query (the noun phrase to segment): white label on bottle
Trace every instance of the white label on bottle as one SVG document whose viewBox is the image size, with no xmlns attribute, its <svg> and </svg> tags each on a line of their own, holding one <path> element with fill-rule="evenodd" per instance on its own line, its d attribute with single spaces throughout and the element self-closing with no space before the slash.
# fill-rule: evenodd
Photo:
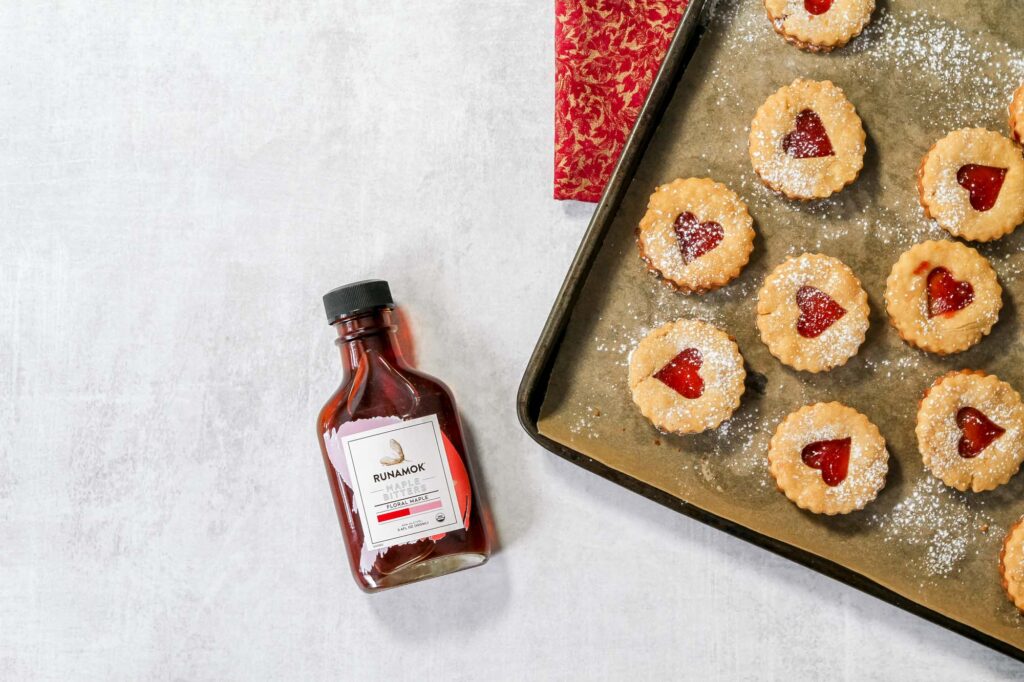
<svg viewBox="0 0 1024 682">
<path fill-rule="evenodd" d="M 436 414 L 342 436 L 341 444 L 349 472 L 367 549 L 377 549 L 410 542 L 462 528 L 462 522 L 457 511 L 455 489 Z"/>
</svg>

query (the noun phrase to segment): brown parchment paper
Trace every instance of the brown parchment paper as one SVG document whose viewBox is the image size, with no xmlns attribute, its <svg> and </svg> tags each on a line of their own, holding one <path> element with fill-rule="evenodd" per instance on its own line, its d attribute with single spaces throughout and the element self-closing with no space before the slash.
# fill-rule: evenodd
<svg viewBox="0 0 1024 682">
<path fill-rule="evenodd" d="M 1004 288 L 1004 309 L 991 335 L 971 350 L 943 359 L 906 346 L 886 321 L 883 300 L 884 280 L 900 252 L 918 242 L 948 236 L 924 217 L 916 196 L 915 172 L 924 153 L 949 130 L 978 125 L 1006 134 L 1008 100 L 1024 77 L 1024 5 L 1004 0 L 880 2 L 869 28 L 849 45 L 829 55 L 807 54 L 787 44 L 772 31 L 760 1 L 722 1 L 706 13 L 707 30 L 657 131 L 597 257 L 558 352 L 539 420 L 540 432 L 609 466 L 708 511 L 841 564 L 906 597 L 1019 648 L 1024 648 L 1024 621 L 1002 593 L 996 564 L 1005 529 L 1024 512 L 1024 472 L 994 492 L 966 495 L 947 488 L 923 469 L 913 431 L 918 400 L 924 388 L 946 370 L 965 367 L 984 369 L 1024 390 L 1024 353 L 1018 307 L 1024 295 L 1024 229 L 978 249 L 992 261 Z M 806 204 L 787 201 L 764 188 L 751 169 L 746 140 L 753 113 L 769 94 L 798 77 L 832 80 L 844 90 L 863 120 L 869 138 L 864 170 L 854 184 L 827 200 Z M 659 434 L 630 401 L 626 380 L 629 353 L 646 331 L 676 317 L 693 317 L 714 323 L 735 336 L 751 372 L 763 375 L 763 390 L 748 389 L 738 413 L 716 431 L 683 437 Z M 865 413 L 880 427 L 890 447 L 891 467 L 886 488 L 866 510 L 843 517 L 819 517 L 799 510 L 777 491 L 767 471 L 766 450 L 772 431 L 786 414 L 804 404 L 837 399 Z M 713 177 L 737 191 L 747 201 L 759 232 L 751 262 L 735 282 L 701 297 L 676 293 L 648 272 L 637 255 L 634 233 L 653 188 L 676 177 Z M 817 376 L 788 369 L 772 357 L 760 340 L 754 322 L 756 293 L 767 272 L 789 255 L 807 251 L 836 256 L 852 267 L 870 296 L 871 328 L 859 354 L 843 367 Z"/>
</svg>

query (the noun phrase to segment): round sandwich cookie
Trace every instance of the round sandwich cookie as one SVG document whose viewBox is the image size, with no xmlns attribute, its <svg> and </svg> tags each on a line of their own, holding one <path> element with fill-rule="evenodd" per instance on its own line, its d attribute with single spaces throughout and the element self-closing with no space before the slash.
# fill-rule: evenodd
<svg viewBox="0 0 1024 682">
<path fill-rule="evenodd" d="M 860 33 L 869 22 L 875 7 L 875 0 L 763 0 L 770 21 L 775 31 L 788 42 L 802 49 L 817 52 L 827 52 L 844 45 Z"/>
<path fill-rule="evenodd" d="M 806 200 L 825 198 L 838 191 L 855 180 L 863 166 L 866 136 L 860 118 L 842 90 L 831 82 L 798 79 L 768 97 L 755 114 L 749 136 L 749 153 L 754 170 L 765 185 L 791 199 Z"/>
<path fill-rule="evenodd" d="M 1024 456 L 1024 406 L 1018 393 L 1009 384 L 981 371 L 961 370 L 950 372 L 938 378 L 925 392 L 919 404 L 915 431 L 923 463 L 928 470 L 947 485 L 961 491 L 981 492 L 993 489 L 1007 482 L 1019 469 Z"/>
<path fill-rule="evenodd" d="M 836 401 L 805 406 L 790 414 L 779 424 L 770 442 L 768 457 L 769 469 L 781 492 L 797 506 L 813 513 L 830 515 L 843 514 L 862 509 L 876 497 L 885 484 L 888 468 L 888 454 L 885 441 L 877 427 L 859 412 Z"/>
<path fill-rule="evenodd" d="M 851 269 L 837 259 L 819 254 L 804 254 L 797 257 L 790 257 L 769 274 L 757 296 L 757 324 L 762 340 L 777 359 L 794 369 L 812 372 L 825 371 L 844 364 L 857 353 L 865 338 L 869 323 L 868 297 Z"/>
<path fill-rule="evenodd" d="M 717 427 L 738 408 L 743 393 L 746 374 L 742 357 L 736 343 L 728 334 L 705 322 L 687 319 L 679 319 L 656 328 L 643 338 L 632 352 L 629 363 L 628 382 L 633 400 L 647 419 L 661 431 L 681 434 L 694 433 Z"/>
<path fill-rule="evenodd" d="M 920 201 L 926 215 L 954 236 L 973 241 L 991 241 L 1012 232 L 1024 219 L 1024 156 L 1019 146 L 999 133 L 979 128 L 956 130 L 934 144 L 921 161 L 917 176 Z"/>
<path fill-rule="evenodd" d="M 903 253 L 893 267 L 886 282 L 885 301 L 891 323 L 905 341 L 923 350 L 943 355 L 959 352 L 968 349 L 989 333 L 998 319 L 1002 303 L 1002 289 L 989 262 L 974 249 L 958 242 L 941 240 L 921 242 Z"/>
<path fill-rule="evenodd" d="M 1024 517 L 1021 517 L 1010 527 L 1004 540 L 999 559 L 999 568 L 1002 585 L 1009 599 L 1020 611 L 1024 611 Z"/>
<path fill-rule="evenodd" d="M 1011 131 L 1011 135 L 1017 143 L 1024 144 L 1024 82 L 1020 87 L 1016 90 L 1011 100 L 1009 107 L 1009 126 Z"/>
<path fill-rule="evenodd" d="M 746 205 L 737 194 L 723 184 L 709 179 L 688 178 L 675 180 L 657 188 L 650 198 L 648 208 L 637 230 L 637 240 L 640 256 L 652 271 L 681 291 L 700 293 L 722 286 L 737 276 L 748 262 L 753 246 L 754 235 L 753 222 Z"/>
</svg>

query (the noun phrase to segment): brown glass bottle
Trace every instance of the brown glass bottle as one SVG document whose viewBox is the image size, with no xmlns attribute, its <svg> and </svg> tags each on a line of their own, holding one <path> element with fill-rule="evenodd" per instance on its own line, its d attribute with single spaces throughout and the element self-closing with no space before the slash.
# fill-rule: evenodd
<svg viewBox="0 0 1024 682">
<path fill-rule="evenodd" d="M 337 331 L 342 363 L 342 383 L 321 410 L 317 426 L 321 449 L 353 576 L 362 589 L 371 592 L 480 565 L 489 557 L 490 549 L 457 411 L 451 393 L 440 381 L 411 368 L 404 359 L 398 341 L 394 305 L 387 282 L 370 279 L 334 289 L 323 297 L 328 319 Z"/>
</svg>

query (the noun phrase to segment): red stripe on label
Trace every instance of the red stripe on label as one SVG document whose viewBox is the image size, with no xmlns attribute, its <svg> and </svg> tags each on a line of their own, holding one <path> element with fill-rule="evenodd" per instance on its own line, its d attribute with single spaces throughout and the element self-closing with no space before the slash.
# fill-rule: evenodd
<svg viewBox="0 0 1024 682">
<path fill-rule="evenodd" d="M 405 516 L 410 515 L 410 508 L 404 508 L 398 510 L 377 515 L 377 522 L 380 523 Z"/>
</svg>

